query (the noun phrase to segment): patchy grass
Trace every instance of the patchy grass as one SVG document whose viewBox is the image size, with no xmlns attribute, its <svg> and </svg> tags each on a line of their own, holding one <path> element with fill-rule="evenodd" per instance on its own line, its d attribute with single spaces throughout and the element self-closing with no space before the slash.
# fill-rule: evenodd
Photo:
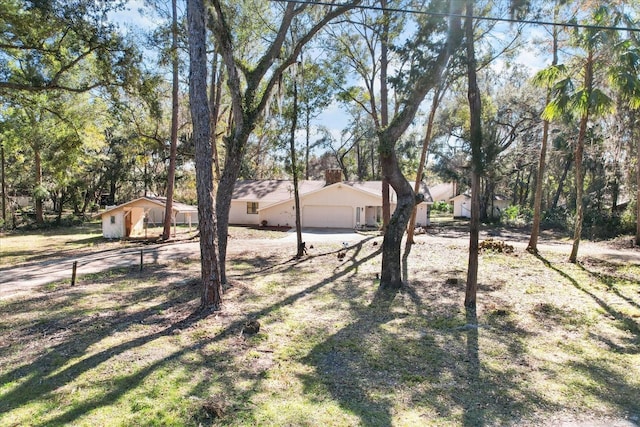
<svg viewBox="0 0 640 427">
<path fill-rule="evenodd" d="M 77 287 L 60 286 L 24 297 L 0 302 L 0 426 L 172 425 L 269 426 L 294 425 L 324 426 L 505 425 L 553 425 L 565 420 L 598 421 L 625 418 L 636 424 L 640 418 L 640 269 L 587 258 L 579 265 L 564 263 L 565 255 L 545 254 L 544 258 L 517 251 L 513 254 L 489 253 L 481 256 L 479 307 L 474 313 L 463 310 L 466 255 L 458 246 L 431 241 L 422 235 L 409 258 L 410 285 L 398 292 L 378 292 L 376 276 L 380 267 L 379 247 L 369 239 L 348 250 L 344 260 L 338 260 L 333 247 L 317 245 L 303 260 L 293 261 L 280 250 L 245 251 L 230 260 L 230 286 L 221 313 L 197 314 L 199 266 L 195 262 L 155 265 L 141 273 L 134 269 L 94 275 Z M 252 336 L 241 332 L 250 320 L 260 321 L 260 331 Z"/>
<path fill-rule="evenodd" d="M 58 256 L 71 256 L 83 250 L 97 250 L 106 249 L 120 243 L 112 242 L 102 237 L 101 223 L 93 222 L 81 226 L 48 228 L 39 230 L 21 231 L 13 231 L 0 234 L 0 268 Z"/>
<path fill-rule="evenodd" d="M 14 231 L 0 234 L 0 268 L 32 262 L 44 259 L 51 259 L 69 257 L 104 250 L 138 245 L 142 239 L 138 239 L 134 241 L 123 241 L 102 238 L 101 222 L 91 222 L 80 226 L 48 228 L 40 230 L 20 231 Z M 285 236 L 286 231 L 267 230 L 245 227 L 238 227 L 232 226 L 229 230 L 229 236 L 231 240 L 264 239 L 277 239 Z M 197 228 L 180 225 L 176 229 L 176 239 L 180 240 L 189 238 L 197 233 Z M 162 227 L 150 227 L 147 231 L 147 238 L 152 241 L 162 235 Z M 174 230 L 172 226 L 172 234 Z"/>
</svg>

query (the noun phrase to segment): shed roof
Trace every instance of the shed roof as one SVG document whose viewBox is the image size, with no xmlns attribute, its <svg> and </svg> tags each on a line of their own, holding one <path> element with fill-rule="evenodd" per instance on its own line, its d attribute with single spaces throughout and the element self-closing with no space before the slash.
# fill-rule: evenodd
<svg viewBox="0 0 640 427">
<path fill-rule="evenodd" d="M 116 210 L 130 206 L 141 204 L 148 204 L 155 205 L 159 207 L 165 208 L 167 199 L 165 197 L 149 196 L 144 196 L 125 203 L 109 208 L 100 214 L 101 216 Z M 174 201 L 173 200 L 172 206 L 172 210 L 177 213 L 197 213 L 197 208 L 198 207 Z"/>
</svg>

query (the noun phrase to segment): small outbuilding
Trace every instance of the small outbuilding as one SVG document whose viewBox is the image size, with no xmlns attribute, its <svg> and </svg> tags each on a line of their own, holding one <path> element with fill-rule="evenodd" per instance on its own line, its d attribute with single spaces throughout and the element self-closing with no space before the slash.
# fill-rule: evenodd
<svg viewBox="0 0 640 427">
<path fill-rule="evenodd" d="M 453 214 L 454 218 L 471 218 L 471 196 L 467 192 L 454 197 L 449 200 L 453 205 Z M 509 201 L 500 196 L 495 196 L 492 202 L 492 206 L 487 206 L 487 214 L 493 218 L 500 217 L 501 213 L 509 206 Z"/>
<path fill-rule="evenodd" d="M 166 204 L 166 198 L 145 196 L 117 206 L 108 207 L 105 211 L 101 213 L 103 237 L 114 239 L 145 237 L 148 226 L 159 226 L 163 224 Z M 191 225 L 198 222 L 197 207 L 173 201 L 172 206 L 172 222 L 174 225 L 174 236 L 176 224 L 186 224 Z"/>
</svg>

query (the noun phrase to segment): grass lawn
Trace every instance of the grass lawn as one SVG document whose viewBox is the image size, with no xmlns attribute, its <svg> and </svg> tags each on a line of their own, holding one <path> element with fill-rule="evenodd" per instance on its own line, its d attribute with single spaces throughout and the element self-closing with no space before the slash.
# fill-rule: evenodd
<svg viewBox="0 0 640 427">
<path fill-rule="evenodd" d="M 140 244 L 141 240 L 127 241 L 108 239 L 102 237 L 101 222 L 90 222 L 80 226 L 48 228 L 37 230 L 0 233 L 0 268 L 7 267 L 40 260 L 75 256 L 83 253 L 96 252 L 102 250 L 125 247 Z M 229 230 L 229 239 L 252 239 L 256 238 L 269 239 L 279 238 L 284 235 L 284 231 L 262 230 L 253 228 L 232 226 Z M 174 239 L 184 239 L 194 236 L 197 232 L 197 228 L 180 225 L 176 227 Z M 148 240 L 153 240 L 162 235 L 163 227 L 150 227 L 147 231 Z M 173 226 L 170 232 L 174 232 Z"/>
<path fill-rule="evenodd" d="M 199 265 L 196 261 L 151 266 L 141 273 L 135 269 L 113 271 L 85 278 L 77 287 L 49 286 L 38 293 L 0 302 L 0 425 L 5 426 L 177 426 L 194 425 L 247 426 L 408 426 L 555 425 L 566 420 L 599 421 L 625 419 L 634 424 L 640 423 L 640 265 L 604 262 L 586 256 L 578 265 L 565 263 L 566 254 L 488 253 L 481 255 L 479 306 L 477 312 L 465 312 L 463 307 L 466 251 L 454 241 L 431 241 L 429 236 L 419 236 L 409 259 L 410 284 L 397 293 L 378 292 L 376 274 L 380 269 L 380 237 L 372 237 L 349 249 L 343 261 L 336 258 L 341 245 L 315 245 L 307 258 L 294 262 L 283 249 L 244 251 L 229 261 L 231 286 L 225 293 L 224 309 L 220 313 L 197 314 Z M 248 320 L 261 322 L 258 334 L 243 333 Z"/>
<path fill-rule="evenodd" d="M 102 237 L 101 222 L 89 222 L 79 226 L 47 228 L 27 231 L 13 231 L 0 234 L 0 267 L 6 267 L 39 260 L 46 258 L 51 258 L 67 256 L 72 256 L 84 251 L 93 251 L 122 246 L 122 242 L 106 240 Z"/>
</svg>

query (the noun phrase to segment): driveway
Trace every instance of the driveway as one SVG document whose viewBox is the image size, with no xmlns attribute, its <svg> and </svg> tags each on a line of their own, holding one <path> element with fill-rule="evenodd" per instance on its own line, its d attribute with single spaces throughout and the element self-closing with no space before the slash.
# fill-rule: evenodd
<svg viewBox="0 0 640 427">
<path fill-rule="evenodd" d="M 148 264 L 186 258 L 199 258 L 199 241 L 147 245 L 135 248 L 115 249 L 71 258 L 33 262 L 19 266 L 0 269 L 0 300 L 19 294 L 28 292 L 37 287 L 55 282 L 71 280 L 73 263 L 77 262 L 77 277 L 100 272 L 115 268 L 139 266 L 141 250 L 143 257 L 143 264 Z M 308 246 L 319 243 L 354 244 L 373 236 L 355 232 L 349 229 L 304 228 L 302 232 L 302 239 Z M 285 237 L 273 239 L 229 240 L 228 255 L 243 252 L 246 248 L 272 250 L 276 248 L 290 251 L 295 254 L 296 234 L 295 230 L 287 233 Z M 624 262 L 640 264 L 640 249 L 614 249 L 602 244 L 584 241 L 580 247 L 580 256 L 589 255 L 614 262 Z M 427 240 L 440 240 L 457 243 L 462 247 L 468 246 L 468 236 L 464 233 L 457 234 L 437 233 L 428 235 Z M 541 252 L 552 252 L 569 253 L 571 243 L 545 239 L 539 246 Z M 520 250 L 525 250 L 527 236 L 517 234 L 511 235 L 501 235 L 497 237 L 508 242 Z M 490 236 L 483 233 L 482 239 Z"/>
<path fill-rule="evenodd" d="M 351 229 L 340 229 L 318 228 L 302 228 L 302 241 L 307 243 L 307 247 L 310 243 L 333 242 L 346 242 L 351 245 L 371 236 L 358 233 Z M 278 240 L 282 242 L 290 242 L 295 243 L 297 238 L 295 229 L 291 229 L 284 238 Z"/>
<path fill-rule="evenodd" d="M 199 256 L 199 241 L 184 242 L 148 245 L 132 248 L 107 250 L 88 255 L 71 257 L 66 259 L 46 260 L 24 264 L 19 266 L 0 269 L 0 300 L 23 293 L 28 292 L 37 287 L 60 281 L 71 281 L 73 265 L 77 261 L 76 276 L 80 278 L 85 275 L 123 267 L 140 266 L 141 250 L 143 265 L 173 260 Z M 347 229 L 310 229 L 303 229 L 303 240 L 308 244 L 326 242 L 347 243 L 351 245 L 369 237 Z M 243 251 L 248 244 L 251 248 L 261 247 L 270 248 L 277 246 L 288 248 L 294 253 L 296 241 L 296 232 L 288 232 L 284 238 L 276 239 L 259 239 L 248 241 L 236 241 L 230 240 L 228 250 L 229 254 L 239 251 Z"/>
<path fill-rule="evenodd" d="M 21 293 L 28 291 L 39 286 L 63 280 L 71 280 L 73 263 L 77 261 L 77 268 L 76 273 L 78 278 L 84 275 L 104 271 L 109 269 L 139 265 L 142 255 L 143 265 L 156 262 L 189 257 L 199 252 L 199 242 L 188 242 L 186 243 L 147 245 L 141 247 L 109 250 L 83 256 L 78 256 L 71 258 L 33 262 L 18 266 L 0 269 L 0 300 Z"/>
</svg>

